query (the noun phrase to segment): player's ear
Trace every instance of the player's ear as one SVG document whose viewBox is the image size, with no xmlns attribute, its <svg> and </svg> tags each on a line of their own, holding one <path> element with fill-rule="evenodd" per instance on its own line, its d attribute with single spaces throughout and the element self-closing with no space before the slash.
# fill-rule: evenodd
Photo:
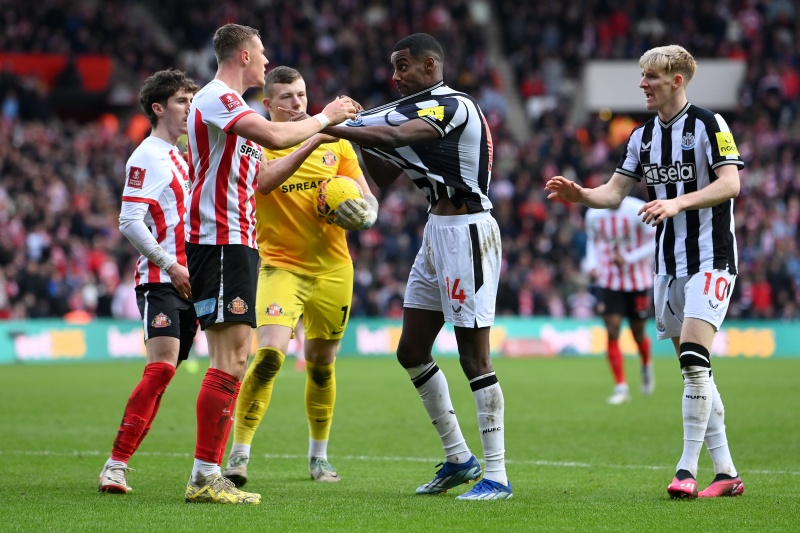
<svg viewBox="0 0 800 533">
<path fill-rule="evenodd" d="M 265 97 L 264 99 L 263 97 L 262 103 L 265 109 L 269 112 L 273 111 L 273 110 L 270 99 Z"/>
<path fill-rule="evenodd" d="M 155 115 L 160 118 L 164 113 L 164 107 L 161 103 L 155 102 L 154 102 L 151 107 L 152 110 Z"/>
<path fill-rule="evenodd" d="M 683 85 L 684 79 L 682 75 L 678 73 L 674 76 L 672 85 L 673 89 L 677 89 L 681 86 Z"/>
</svg>

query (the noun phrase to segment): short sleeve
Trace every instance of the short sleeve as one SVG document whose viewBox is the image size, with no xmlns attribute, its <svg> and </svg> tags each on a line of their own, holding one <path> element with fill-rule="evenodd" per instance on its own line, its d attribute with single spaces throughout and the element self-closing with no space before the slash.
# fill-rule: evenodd
<svg viewBox="0 0 800 533">
<path fill-rule="evenodd" d="M 239 93 L 223 84 L 220 83 L 213 86 L 198 105 L 198 109 L 202 115 L 204 122 L 212 125 L 226 132 L 227 133 L 234 124 L 243 117 L 254 112 L 247 104 Z"/>
<path fill-rule="evenodd" d="M 446 97 L 435 100 L 420 102 L 416 105 L 418 106 L 417 115 L 430 124 L 439 132 L 440 137 L 444 137 L 448 133 L 454 129 L 466 123 L 469 116 L 466 105 L 461 98 L 453 97 Z M 478 112 L 477 107 L 474 111 Z"/>
</svg>

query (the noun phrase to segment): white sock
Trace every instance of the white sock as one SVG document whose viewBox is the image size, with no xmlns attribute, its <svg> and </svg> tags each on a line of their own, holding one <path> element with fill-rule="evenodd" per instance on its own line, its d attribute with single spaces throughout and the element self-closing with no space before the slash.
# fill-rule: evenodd
<svg viewBox="0 0 800 533">
<path fill-rule="evenodd" d="M 109 458 L 104 465 L 104 469 L 107 468 L 115 467 L 120 468 L 127 468 L 127 463 L 120 461 L 116 461 Z"/>
<path fill-rule="evenodd" d="M 445 377 L 436 364 L 433 362 L 428 364 L 406 369 L 420 396 L 430 419 L 436 428 L 443 445 L 447 462 L 459 464 L 467 462 L 472 455 L 461 432 L 450 397 L 448 385 Z"/>
<path fill-rule="evenodd" d="M 236 456 L 234 455 L 244 456 L 248 458 L 250 457 L 251 445 L 247 444 L 238 444 L 234 443 L 232 446 L 231 451 L 229 456 Z"/>
<path fill-rule="evenodd" d="M 198 473 L 205 478 L 211 477 L 215 474 L 221 474 L 220 466 L 215 463 L 211 463 L 199 460 L 200 459 L 195 458 L 192 473 L 191 479 L 194 480 L 198 479 Z"/>
<path fill-rule="evenodd" d="M 714 467 L 715 474 L 726 474 L 732 477 L 737 477 L 737 472 L 732 460 L 728 444 L 724 421 L 724 407 L 712 374 L 711 378 L 712 398 L 712 405 L 707 430 L 705 436 L 705 443 L 711 457 Z"/>
<path fill-rule="evenodd" d="M 494 372 L 470 380 L 477 408 L 478 424 L 485 462 L 484 471 L 484 478 L 508 485 L 508 480 L 505 467 L 504 430 L 504 399 L 503 394 Z"/>
<path fill-rule="evenodd" d="M 682 410 L 684 434 L 684 446 L 682 456 L 677 466 L 677 470 L 688 470 L 696 480 L 699 457 L 708 425 L 712 401 L 712 389 L 709 375 L 710 371 L 709 367 L 695 366 L 682 367 L 684 379 L 684 388 L 682 400 Z"/>
<path fill-rule="evenodd" d="M 317 457 L 327 461 L 327 450 L 328 440 L 323 441 L 319 441 L 309 438 L 309 449 L 308 456 L 309 460 L 313 457 Z"/>
</svg>

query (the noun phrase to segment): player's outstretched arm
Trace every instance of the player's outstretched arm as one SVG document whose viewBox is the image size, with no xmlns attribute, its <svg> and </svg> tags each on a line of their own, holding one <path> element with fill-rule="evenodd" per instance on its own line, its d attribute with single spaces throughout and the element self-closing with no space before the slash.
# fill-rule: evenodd
<svg viewBox="0 0 800 533">
<path fill-rule="evenodd" d="M 545 190 L 550 191 L 547 199 L 559 199 L 570 202 L 579 203 L 594 208 L 617 208 L 633 187 L 635 180 L 615 172 L 607 183 L 595 188 L 585 188 L 574 182 L 562 176 L 555 176 L 546 183 Z"/>
<path fill-rule="evenodd" d="M 412 144 L 418 142 L 440 139 L 439 133 L 434 127 L 424 120 L 420 119 L 414 119 L 397 126 L 372 126 L 352 127 L 342 126 L 325 128 L 324 132 L 337 137 L 345 139 L 362 146 L 377 148 L 395 148 Z"/>
<path fill-rule="evenodd" d="M 257 113 L 249 113 L 232 125 L 230 131 L 235 134 L 250 140 L 270 149 L 284 149 L 295 145 L 307 139 L 325 127 L 332 124 L 338 124 L 349 118 L 355 118 L 355 107 L 350 99 L 345 97 L 336 99 L 328 104 L 320 114 L 299 121 L 281 122 L 272 122 Z"/>
<path fill-rule="evenodd" d="M 307 141 L 300 147 L 289 155 L 271 160 L 264 160 L 261 165 L 257 177 L 257 189 L 260 194 L 268 194 L 283 183 L 296 172 L 311 153 L 324 142 L 327 142 L 328 136 L 321 134 L 316 134 Z"/>
</svg>

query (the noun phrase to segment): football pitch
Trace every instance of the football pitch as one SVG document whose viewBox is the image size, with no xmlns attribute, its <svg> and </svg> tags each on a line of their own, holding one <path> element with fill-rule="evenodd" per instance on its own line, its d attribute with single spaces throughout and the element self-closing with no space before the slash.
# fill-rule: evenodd
<svg viewBox="0 0 800 533">
<path fill-rule="evenodd" d="M 109 453 L 127 397 L 141 376 L 143 362 L 1 366 L 0 376 L 0 522 L 4 531 L 669 531 L 800 531 L 800 359 L 715 359 L 712 365 L 726 406 L 726 419 L 733 457 L 746 487 L 744 497 L 707 500 L 670 500 L 666 492 L 682 448 L 681 405 L 682 379 L 675 359 L 655 358 L 657 386 L 652 398 L 640 395 L 638 361 L 628 357 L 625 364 L 634 401 L 618 407 L 604 403 L 613 386 L 605 360 L 597 358 L 495 359 L 495 366 L 505 397 L 507 468 L 515 492 L 512 500 L 482 502 L 454 501 L 466 486 L 438 496 L 416 496 L 413 489 L 432 478 L 442 457 L 440 442 L 407 375 L 392 358 L 340 358 L 337 362 L 338 396 L 328 457 L 343 479 L 338 485 L 311 482 L 306 459 L 308 437 L 303 400 L 305 374 L 294 370 L 290 359 L 277 379 L 271 406 L 254 442 L 247 489 L 263 494 L 261 506 L 191 505 L 182 499 L 192 464 L 195 438 L 195 399 L 207 362 L 180 369 L 167 391 L 151 433 L 131 461 L 128 481 L 135 491 L 127 496 L 97 493 L 97 476 Z M 467 442 L 479 459 L 483 459 L 476 424 L 474 399 L 455 359 L 440 359 Z M 704 489 L 714 475 L 705 450 L 700 458 L 699 486 Z"/>
</svg>

